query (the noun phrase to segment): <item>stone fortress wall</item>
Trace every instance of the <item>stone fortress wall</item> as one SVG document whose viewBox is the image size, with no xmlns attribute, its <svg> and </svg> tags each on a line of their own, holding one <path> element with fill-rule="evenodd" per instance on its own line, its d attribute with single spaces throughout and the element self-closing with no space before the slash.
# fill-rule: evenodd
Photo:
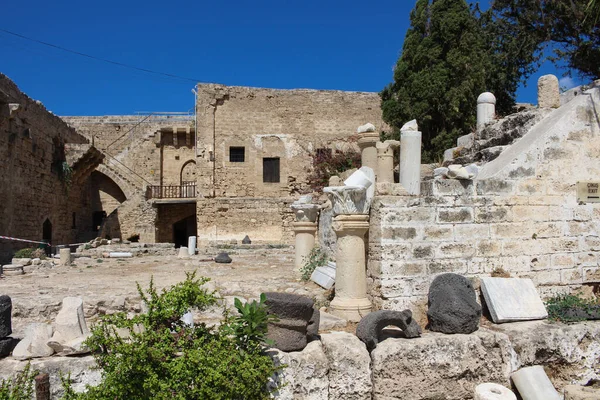
<svg viewBox="0 0 600 400">
<path fill-rule="evenodd" d="M 199 240 L 241 240 L 247 233 L 252 240 L 290 242 L 292 234 L 289 224 L 292 218 L 289 206 L 301 192 L 307 189 L 307 175 L 312 163 L 311 153 L 320 147 L 340 150 L 359 149 L 352 141 L 357 127 L 368 121 L 383 129 L 379 96 L 375 93 L 316 90 L 282 90 L 242 87 L 230 87 L 212 84 L 199 84 L 197 100 L 198 132 L 198 191 L 206 197 L 197 203 L 198 230 Z M 279 165 L 279 182 L 263 182 L 263 158 L 276 158 Z M 232 148 L 243 149 L 244 162 L 232 162 L 230 158 Z"/>
<path fill-rule="evenodd" d="M 53 164 L 57 167 L 65 160 L 69 145 L 85 145 L 88 141 L 62 120 L 47 110 L 41 102 L 32 99 L 25 94 L 5 75 L 0 75 L 0 235 L 39 241 L 48 235 L 52 244 L 64 244 L 73 242 L 91 231 L 91 219 L 87 206 L 91 200 L 86 184 L 74 181 L 67 189 Z M 37 245 L 11 241 L 0 240 L 0 258 L 7 258 L 17 249 L 25 247 L 37 247 Z M 48 231 L 44 234 L 44 222 Z"/>
<path fill-rule="evenodd" d="M 407 308 L 416 309 L 425 303 L 430 282 L 440 273 L 453 272 L 470 277 L 485 276 L 500 268 L 516 277 L 531 278 L 543 296 L 555 292 L 568 292 L 583 285 L 597 286 L 600 279 L 600 203 L 577 201 L 577 182 L 600 181 L 600 130 L 598 117 L 600 109 L 600 90 L 596 88 L 576 97 L 558 109 L 551 110 L 520 139 L 506 149 L 494 160 L 484 165 L 475 180 L 430 180 L 421 182 L 421 196 L 377 196 L 371 210 L 368 271 L 369 294 L 376 308 L 400 310 Z"/>
</svg>

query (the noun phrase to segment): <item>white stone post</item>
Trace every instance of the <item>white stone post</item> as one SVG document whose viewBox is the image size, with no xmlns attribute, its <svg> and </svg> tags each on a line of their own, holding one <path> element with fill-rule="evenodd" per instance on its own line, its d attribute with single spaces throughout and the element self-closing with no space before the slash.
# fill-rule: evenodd
<svg viewBox="0 0 600 400">
<path fill-rule="evenodd" d="M 480 129 L 495 118 L 495 110 L 496 98 L 491 92 L 485 92 L 480 94 L 477 100 L 477 129 Z"/>
<path fill-rule="evenodd" d="M 421 157 L 421 148 L 422 134 L 418 129 L 417 122 L 413 120 L 404 125 L 401 129 L 400 152 L 400 182 L 410 195 L 420 195 Z"/>
<path fill-rule="evenodd" d="M 195 236 L 192 236 L 188 237 L 188 254 L 191 256 L 195 255 L 196 249 L 197 237 Z"/>
<path fill-rule="evenodd" d="M 309 221 L 295 221 L 291 225 L 295 235 L 295 266 L 298 271 L 306 262 L 311 251 L 315 244 L 315 236 L 317 229 L 317 223 Z"/>
<path fill-rule="evenodd" d="M 400 142 L 393 140 L 387 140 L 384 142 L 377 142 L 376 144 L 378 165 L 376 174 L 378 183 L 394 183 L 394 166 L 393 162 L 394 150 L 400 146 Z"/>
<path fill-rule="evenodd" d="M 538 79 L 538 107 L 543 108 L 560 108 L 560 91 L 558 78 L 554 75 L 550 74 L 542 76 Z"/>
<path fill-rule="evenodd" d="M 333 227 L 337 237 L 335 297 L 329 307 L 332 314 L 336 315 L 353 322 L 358 322 L 367 314 L 371 312 L 371 304 L 367 297 L 366 263 L 365 254 L 365 236 L 369 227 L 369 215 L 359 214 L 345 214 L 334 217 Z"/>
<path fill-rule="evenodd" d="M 357 131 L 359 136 L 357 143 L 361 151 L 361 166 L 365 166 L 371 168 L 377 174 L 377 151 L 376 144 L 379 140 L 379 133 L 375 131 L 375 126 L 369 123 L 359 127 Z"/>
<path fill-rule="evenodd" d="M 71 252 L 70 248 L 66 247 L 68 248 L 60 248 L 59 252 L 60 258 L 60 265 L 62 266 L 66 266 L 71 265 L 72 260 L 71 257 Z"/>
</svg>

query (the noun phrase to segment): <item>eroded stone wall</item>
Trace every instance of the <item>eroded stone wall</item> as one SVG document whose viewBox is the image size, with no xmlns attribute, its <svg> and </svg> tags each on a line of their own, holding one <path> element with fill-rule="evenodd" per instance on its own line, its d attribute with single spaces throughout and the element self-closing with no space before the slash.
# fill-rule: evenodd
<svg viewBox="0 0 600 400">
<path fill-rule="evenodd" d="M 45 108 L 41 102 L 32 99 L 20 91 L 16 85 L 5 75 L 0 75 L 0 235 L 39 241 L 43 239 L 43 225 L 46 220 L 51 223 L 52 244 L 73 243 L 79 234 L 91 229 L 91 219 L 87 214 L 85 192 L 79 184 L 68 185 L 60 176 L 56 166 L 62 165 L 64 153 L 63 145 L 88 143 L 86 139 Z M 0 240 L 0 258 L 7 259 L 16 249 L 33 245 Z M 16 109 L 11 110 L 9 104 L 19 105 Z"/>
<path fill-rule="evenodd" d="M 452 272 L 472 277 L 487 276 L 500 267 L 514 277 L 531 277 L 543 296 L 559 291 L 566 292 L 585 284 L 598 285 L 600 281 L 600 204 L 578 202 L 576 192 L 577 181 L 600 181 L 600 131 L 594 111 L 599 103 L 597 91 L 593 96 L 580 97 L 549 115 L 498 158 L 484 167 L 475 181 L 435 180 L 423 182 L 420 197 L 402 196 L 380 196 L 375 199 L 371 212 L 371 217 L 368 270 L 371 295 L 377 307 L 397 310 L 425 304 L 430 282 L 440 273 Z"/>
</svg>

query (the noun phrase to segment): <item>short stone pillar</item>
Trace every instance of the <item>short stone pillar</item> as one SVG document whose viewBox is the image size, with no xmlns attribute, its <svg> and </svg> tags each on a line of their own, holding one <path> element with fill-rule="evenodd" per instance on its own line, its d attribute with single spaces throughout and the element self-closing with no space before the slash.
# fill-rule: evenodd
<svg viewBox="0 0 600 400">
<path fill-rule="evenodd" d="M 313 196 L 307 195 L 302 197 L 290 206 L 294 212 L 296 219 L 291 225 L 295 235 L 295 265 L 296 269 L 300 269 L 306 262 L 315 244 L 315 239 L 317 228 L 317 219 L 319 210 L 319 206 L 311 203 Z"/>
<path fill-rule="evenodd" d="M 377 151 L 376 144 L 379 140 L 379 134 L 373 124 L 368 123 L 359 127 L 357 131 L 359 137 L 357 142 L 359 147 L 361 150 L 361 166 L 367 166 L 377 172 Z"/>
<path fill-rule="evenodd" d="M 480 94 L 477 100 L 477 128 L 478 130 L 485 126 L 488 123 L 494 120 L 495 116 L 495 110 L 496 98 L 491 92 L 485 92 Z"/>
<path fill-rule="evenodd" d="M 421 164 L 421 151 L 422 133 L 418 130 L 418 126 L 415 120 L 406 123 L 401 129 L 400 152 L 400 182 L 410 195 L 420 195 Z"/>
<path fill-rule="evenodd" d="M 66 266 L 71 265 L 72 261 L 71 256 L 71 252 L 70 248 L 66 247 L 68 248 L 60 248 L 59 252 L 60 258 L 60 265 L 62 266 Z"/>
<path fill-rule="evenodd" d="M 369 216 L 362 214 L 343 214 L 335 217 L 333 223 L 333 228 L 336 233 L 337 239 L 335 296 L 331 303 L 329 308 L 332 314 L 353 322 L 358 322 L 366 315 L 371 312 L 371 304 L 367 297 L 366 263 L 365 254 L 365 236 L 369 227 Z"/>
<path fill-rule="evenodd" d="M 188 253 L 190 256 L 194 256 L 196 253 L 196 249 L 197 237 L 195 236 L 189 236 L 188 239 Z"/>
<path fill-rule="evenodd" d="M 554 75 L 551 74 L 542 76 L 538 80 L 538 108 L 560 108 L 560 91 L 558 78 Z"/>
<path fill-rule="evenodd" d="M 400 141 L 391 140 L 387 140 L 384 142 L 377 142 L 376 145 L 378 162 L 376 175 L 377 177 L 377 183 L 394 183 L 394 159 L 393 161 L 394 152 L 400 145 Z"/>
</svg>

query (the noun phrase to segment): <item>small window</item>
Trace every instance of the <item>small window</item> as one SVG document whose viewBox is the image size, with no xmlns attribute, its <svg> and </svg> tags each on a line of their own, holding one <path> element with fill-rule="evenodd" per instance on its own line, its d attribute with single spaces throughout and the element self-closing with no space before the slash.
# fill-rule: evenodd
<svg viewBox="0 0 600 400">
<path fill-rule="evenodd" d="M 232 162 L 245 162 L 245 147 L 230 147 L 229 150 L 229 161 Z"/>
<path fill-rule="evenodd" d="M 263 182 L 270 183 L 280 183 L 280 158 L 263 158 Z"/>
</svg>

